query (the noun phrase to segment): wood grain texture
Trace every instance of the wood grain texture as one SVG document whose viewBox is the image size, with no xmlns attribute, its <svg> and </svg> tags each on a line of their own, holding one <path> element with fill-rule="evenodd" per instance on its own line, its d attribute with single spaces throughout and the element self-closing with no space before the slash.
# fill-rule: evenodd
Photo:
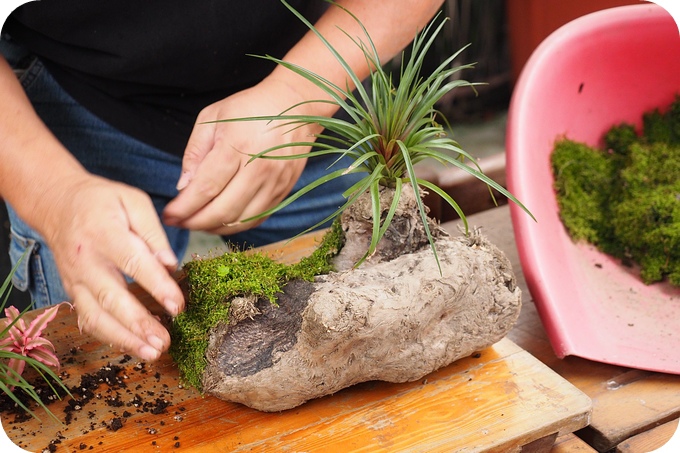
<svg viewBox="0 0 680 453">
<path fill-rule="evenodd" d="M 596 450 L 594 449 L 573 433 L 570 433 L 557 438 L 550 452 L 553 453 L 596 453 Z"/>
<path fill-rule="evenodd" d="M 630 453 L 651 452 L 663 447 L 680 427 L 678 418 L 674 420 L 632 437 L 618 445 L 616 449 L 616 453 Z"/>
<path fill-rule="evenodd" d="M 48 334 L 59 350 L 76 348 L 62 355 L 70 374 L 64 381 L 70 386 L 77 384 L 82 373 L 91 373 L 108 364 L 120 365 L 126 387 L 117 391 L 102 383 L 96 392 L 101 396 L 83 405 L 68 424 L 61 425 L 38 411 L 44 423 L 31 419 L 17 423 L 12 416 L 2 415 L 3 428 L 16 444 L 30 451 L 41 451 L 54 441 L 68 452 L 93 447 L 94 451 L 155 451 L 178 446 L 184 451 L 270 451 L 283 448 L 290 451 L 320 451 L 330 446 L 355 451 L 518 451 L 521 446 L 554 433 L 569 433 L 587 425 L 591 402 L 587 397 L 509 340 L 504 340 L 473 357 L 461 360 L 417 382 L 402 384 L 371 382 L 351 387 L 331 396 L 315 400 L 293 410 L 277 413 L 263 413 L 239 405 L 200 395 L 194 390 L 182 388 L 174 365 L 166 355 L 155 364 L 140 364 L 113 353 L 107 347 L 78 334 L 73 314 L 62 311 L 58 322 Z M 170 404 L 165 412 L 157 414 L 144 410 L 143 405 L 161 398 Z M 50 409 L 63 420 L 66 400 L 50 404 Z M 125 421 L 120 429 L 113 431 L 108 426 L 116 417 Z M 113 396 L 123 404 L 118 408 L 110 404 Z"/>
</svg>

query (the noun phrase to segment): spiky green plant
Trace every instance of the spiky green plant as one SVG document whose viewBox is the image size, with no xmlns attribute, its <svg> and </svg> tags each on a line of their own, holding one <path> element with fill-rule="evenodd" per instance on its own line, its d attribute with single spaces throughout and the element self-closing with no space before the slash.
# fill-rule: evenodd
<svg viewBox="0 0 680 453">
<path fill-rule="evenodd" d="M 55 316 L 59 306 L 54 306 L 40 314 L 27 326 L 23 318 L 28 308 L 20 313 L 15 307 L 11 306 L 5 311 L 7 318 L 0 321 L 0 391 L 4 393 L 16 404 L 32 416 L 40 421 L 39 417 L 25 405 L 14 392 L 19 389 L 44 409 L 49 416 L 60 422 L 58 418 L 48 409 L 34 388 L 22 375 L 26 365 L 35 370 L 48 385 L 54 394 L 59 398 L 59 393 L 53 384 L 61 388 L 64 394 L 70 395 L 69 390 L 50 367 L 60 365 L 50 341 L 42 337 L 42 331 Z M 0 311 L 4 310 L 9 298 L 11 287 L 11 278 L 20 264 L 17 263 L 0 287 Z"/>
<path fill-rule="evenodd" d="M 445 24 L 445 19 L 436 24 L 436 18 L 420 33 L 416 34 L 409 56 L 403 54 L 398 85 L 394 84 L 391 75 L 384 70 L 373 42 L 360 20 L 345 8 L 330 1 L 334 5 L 341 8 L 357 22 L 366 38 L 365 42 L 346 34 L 362 51 L 371 70 L 369 78 L 371 89 L 367 90 L 360 79 L 345 60 L 314 26 L 284 0 L 283 4 L 315 33 L 342 66 L 356 89 L 356 95 L 347 87 L 341 87 L 304 68 L 271 56 L 256 56 L 276 63 L 305 78 L 327 93 L 332 100 L 313 100 L 294 105 L 279 115 L 229 119 L 222 121 L 282 121 L 280 127 L 296 128 L 315 123 L 336 134 L 320 134 L 316 136 L 327 141 L 296 142 L 273 147 L 253 155 L 251 160 L 260 158 L 287 160 L 333 154 L 352 157 L 354 161 L 349 167 L 334 170 L 306 186 L 273 208 L 245 221 L 266 217 L 280 210 L 305 194 L 329 181 L 349 173 L 367 173 L 364 177 L 344 193 L 346 201 L 337 211 L 300 234 L 305 233 L 335 218 L 365 192 L 369 192 L 372 200 L 373 227 L 370 245 L 364 256 L 356 265 L 372 254 L 392 221 L 404 184 L 410 184 L 436 193 L 449 204 L 462 219 L 467 234 L 468 226 L 465 215 L 454 199 L 440 187 L 416 176 L 414 165 L 426 159 L 433 159 L 445 165 L 453 165 L 471 174 L 519 205 L 530 215 L 529 211 L 508 191 L 483 173 L 473 157 L 461 148 L 438 121 L 437 101 L 452 90 L 461 87 L 473 88 L 475 84 L 451 77 L 457 72 L 474 65 L 452 67 L 451 64 L 464 48 L 444 60 L 430 75 L 424 76 L 421 72 L 426 54 Z M 324 102 L 335 104 L 349 115 L 350 121 L 322 116 L 298 115 L 288 113 L 299 105 Z M 394 196 L 386 217 L 381 219 L 380 186 L 394 187 Z M 426 209 L 421 198 L 417 196 L 416 200 L 423 225 L 435 257 L 439 263 L 432 235 L 428 226 Z M 281 156 L 271 155 L 275 150 L 295 146 L 312 147 L 309 153 Z"/>
</svg>

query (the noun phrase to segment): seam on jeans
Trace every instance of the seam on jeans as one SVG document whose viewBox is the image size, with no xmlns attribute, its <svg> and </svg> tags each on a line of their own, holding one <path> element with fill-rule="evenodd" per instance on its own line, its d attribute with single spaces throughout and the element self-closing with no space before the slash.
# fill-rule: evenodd
<svg viewBox="0 0 680 453">
<path fill-rule="evenodd" d="M 36 241 L 24 237 L 18 234 L 10 227 L 10 241 L 9 254 L 14 267 L 17 262 L 21 261 L 12 277 L 12 282 L 15 287 L 24 293 L 30 286 L 30 263 L 36 243 Z"/>
<path fill-rule="evenodd" d="M 38 78 L 44 69 L 44 65 L 42 63 L 37 57 L 33 57 L 31 62 L 23 72 L 19 78 L 19 80 L 24 90 L 28 90 Z"/>
<path fill-rule="evenodd" d="M 12 278 L 12 282 L 15 287 L 23 292 L 29 290 L 36 308 L 42 306 L 51 304 L 48 287 L 41 258 L 39 254 L 40 247 L 40 243 L 31 238 L 27 238 L 19 234 L 10 226 L 10 256 L 14 265 L 23 255 L 23 259 Z"/>
<path fill-rule="evenodd" d="M 47 305 L 51 305 L 53 302 L 51 299 L 48 287 L 41 256 L 38 252 L 39 252 L 41 245 L 40 243 L 36 243 L 30 257 L 30 261 L 32 273 L 31 274 L 33 286 L 33 290 L 32 293 L 34 304 L 41 304 L 42 301 L 46 301 Z"/>
</svg>

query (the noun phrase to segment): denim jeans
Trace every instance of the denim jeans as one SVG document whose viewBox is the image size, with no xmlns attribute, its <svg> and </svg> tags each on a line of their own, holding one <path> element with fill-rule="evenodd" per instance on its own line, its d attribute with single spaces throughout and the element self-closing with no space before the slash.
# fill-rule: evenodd
<svg viewBox="0 0 680 453">
<path fill-rule="evenodd" d="M 31 61 L 18 74 L 22 84 L 37 113 L 54 134 L 89 172 L 139 188 L 150 196 L 159 215 L 170 200 L 178 194 L 175 186 L 181 171 L 181 159 L 143 143 L 108 125 L 79 104 L 61 88 L 38 59 L 27 57 L 20 47 L 5 38 L 0 43 L 0 51 L 14 68 L 20 62 Z M 52 253 L 42 237 L 19 218 L 12 207 L 7 205 L 11 227 L 10 255 L 13 265 L 25 254 L 19 270 L 14 276 L 13 283 L 21 291 L 29 290 L 35 308 L 69 300 L 61 281 Z M 333 213 L 345 200 L 342 193 L 358 180 L 354 174 L 326 184 L 273 215 L 256 228 L 225 238 L 237 245 L 258 246 L 289 238 L 317 223 Z M 309 159 L 304 172 L 292 191 L 298 190 L 328 171 L 328 167 L 337 157 Z M 173 250 L 181 262 L 189 240 L 189 231 L 163 225 Z M 337 164 L 347 166 L 347 161 Z"/>
</svg>

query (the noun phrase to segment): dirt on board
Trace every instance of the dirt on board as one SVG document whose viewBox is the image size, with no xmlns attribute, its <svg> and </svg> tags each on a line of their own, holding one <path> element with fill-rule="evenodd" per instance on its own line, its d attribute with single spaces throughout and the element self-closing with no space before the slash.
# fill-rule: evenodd
<svg viewBox="0 0 680 453">
<path fill-rule="evenodd" d="M 5 432 L 19 447 L 33 451 L 45 452 L 108 451 L 107 440 L 112 432 L 126 430 L 131 439 L 135 439 L 139 446 L 168 449 L 181 447 L 181 434 L 177 432 L 170 436 L 159 436 L 164 430 L 177 427 L 184 419 L 186 408 L 173 401 L 177 392 L 186 392 L 181 384 L 169 385 L 161 380 L 161 372 L 152 364 L 137 361 L 128 355 L 102 355 L 96 367 L 88 366 L 78 358 L 83 354 L 80 348 L 74 347 L 60 357 L 62 366 L 59 375 L 70 392 L 71 397 L 62 390 L 59 395 L 55 394 L 56 385 L 51 386 L 36 374 L 28 370 L 25 377 L 34 385 L 43 402 L 59 421 L 54 420 L 30 398 L 20 391 L 14 392 L 18 398 L 45 423 L 40 423 L 5 394 L 0 395 L 0 412 Z M 68 370 L 89 369 L 85 374 L 71 375 Z M 35 445 L 38 438 L 43 439 L 41 445 Z"/>
</svg>

